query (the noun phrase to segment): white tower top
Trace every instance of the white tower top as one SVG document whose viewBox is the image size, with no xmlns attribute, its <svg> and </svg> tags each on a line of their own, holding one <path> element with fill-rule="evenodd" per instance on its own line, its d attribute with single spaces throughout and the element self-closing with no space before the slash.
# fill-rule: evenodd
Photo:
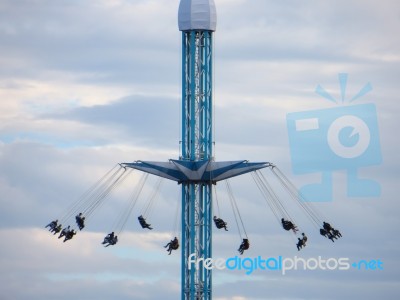
<svg viewBox="0 0 400 300">
<path fill-rule="evenodd" d="M 214 0 L 181 0 L 179 7 L 178 18 L 178 25 L 180 31 L 194 30 L 208 30 L 215 31 L 216 29 L 217 16 L 216 11 Z"/>
</svg>

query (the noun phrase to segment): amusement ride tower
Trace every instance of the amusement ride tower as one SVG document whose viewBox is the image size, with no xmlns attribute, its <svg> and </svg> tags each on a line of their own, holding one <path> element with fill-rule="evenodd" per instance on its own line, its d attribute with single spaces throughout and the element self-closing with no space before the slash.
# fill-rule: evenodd
<svg viewBox="0 0 400 300">
<path fill-rule="evenodd" d="M 176 181 L 181 185 L 182 217 L 181 264 L 182 300 L 212 299 L 212 274 L 211 270 L 204 268 L 202 261 L 197 267 L 188 265 L 188 257 L 194 253 L 196 258 L 212 258 L 212 185 L 220 181 L 269 166 L 268 162 L 251 163 L 246 160 L 235 161 L 215 162 L 213 154 L 213 66 L 213 33 L 216 29 L 216 8 L 213 0 L 181 0 L 179 7 L 178 20 L 179 29 L 182 33 L 182 128 L 181 155 L 177 161 L 172 159 L 167 162 L 160 162 L 138 161 L 122 164 L 128 167 Z"/>
</svg>

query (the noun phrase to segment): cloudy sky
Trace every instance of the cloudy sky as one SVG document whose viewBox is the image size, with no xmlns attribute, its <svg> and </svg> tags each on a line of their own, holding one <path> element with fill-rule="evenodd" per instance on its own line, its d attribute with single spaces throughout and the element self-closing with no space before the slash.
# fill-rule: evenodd
<svg viewBox="0 0 400 300">
<path fill-rule="evenodd" d="M 89 220 L 86 228 L 71 241 L 63 243 L 43 229 L 48 222 L 63 215 L 71 204 L 100 177 L 118 163 L 139 160 L 165 160 L 179 157 L 180 121 L 180 33 L 177 28 L 178 0 L 0 0 L 0 205 L 0 300 L 77 299 L 178 299 L 180 292 L 180 257 L 178 252 L 169 257 L 162 246 L 173 236 L 176 203 L 179 199 L 179 186 L 170 182 L 163 183 L 150 221 L 156 229 L 151 232 L 139 229 L 136 219 L 157 181 L 150 177 L 117 246 L 104 249 L 100 244 L 104 235 L 112 229 L 129 197 L 129 188 L 139 181 L 140 175 L 134 172 Z M 256 272 L 247 277 L 243 272 L 222 270 L 213 272 L 215 300 L 298 299 L 397 299 L 400 293 L 399 228 L 398 178 L 400 174 L 398 133 L 400 60 L 400 4 L 395 0 L 306 1 L 216 0 L 218 23 L 214 37 L 215 73 L 215 159 L 222 160 L 272 161 L 298 186 L 320 180 L 319 173 L 299 175 L 293 173 L 286 116 L 289 113 L 338 107 L 314 92 L 320 84 L 336 99 L 340 99 L 339 73 L 348 73 L 346 99 L 350 99 L 369 81 L 374 89 L 353 104 L 372 103 L 376 105 L 382 163 L 358 169 L 360 176 L 378 181 L 382 189 L 379 197 L 348 197 L 346 193 L 346 169 L 333 173 L 333 201 L 314 204 L 345 236 L 334 244 L 323 238 L 307 220 L 300 226 L 309 235 L 309 245 L 298 254 L 292 237 L 282 230 L 249 176 L 232 180 L 232 185 L 251 244 L 248 257 L 277 257 L 347 257 L 354 261 L 380 259 L 385 270 L 315 271 L 294 271 L 283 276 L 275 272 Z M 229 222 L 229 232 L 214 232 L 214 257 L 228 258 L 235 255 L 240 240 L 222 184 L 217 190 L 222 216 Z M 302 212 L 293 209 L 299 221 L 303 219 Z"/>
</svg>

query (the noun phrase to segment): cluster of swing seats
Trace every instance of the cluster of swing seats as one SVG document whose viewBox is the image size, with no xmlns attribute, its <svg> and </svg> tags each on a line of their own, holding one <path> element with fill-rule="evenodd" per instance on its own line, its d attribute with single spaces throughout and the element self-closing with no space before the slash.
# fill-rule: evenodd
<svg viewBox="0 0 400 300">
<path fill-rule="evenodd" d="M 97 207 L 99 207 L 110 192 L 126 178 L 129 173 L 126 168 L 120 165 L 117 169 L 113 168 L 102 178 L 84 195 L 83 200 L 78 201 L 68 214 L 71 217 L 79 212 L 75 217 L 76 224 L 79 231 L 85 228 L 85 216 L 89 217 Z M 284 230 L 291 231 L 297 236 L 299 230 L 283 204 L 273 190 L 267 179 L 258 170 L 251 174 L 256 183 L 276 217 L 278 222 L 280 222 Z M 322 220 L 311 205 L 303 201 L 304 199 L 299 196 L 296 188 L 282 172 L 275 166 L 271 164 L 270 169 L 284 188 L 289 194 L 309 216 L 318 227 Z M 239 209 L 235 200 L 228 180 L 225 181 L 233 210 L 241 241 L 238 251 L 241 255 L 250 248 L 250 243 L 246 233 Z M 58 239 L 64 238 L 63 242 L 70 240 L 78 233 L 70 226 L 63 228 L 57 219 L 45 226 L 54 235 L 59 234 Z M 148 174 L 144 174 L 141 179 L 128 210 L 124 211 L 124 215 L 115 231 L 120 233 L 123 229 L 146 181 Z M 141 215 L 137 218 L 142 228 L 152 230 L 153 228 L 146 220 L 144 216 L 149 216 L 150 211 L 161 184 L 161 179 L 158 180 L 155 192 L 151 196 Z M 334 228 L 328 222 L 323 222 L 320 234 L 333 242 L 342 236 L 339 230 Z M 101 244 L 105 247 L 113 246 L 118 243 L 118 237 L 113 230 L 112 232 L 105 236 Z M 175 250 L 179 249 L 179 242 L 177 237 L 175 237 L 164 246 L 169 255 Z M 223 229 L 228 232 L 227 223 L 221 218 L 214 215 L 213 220 L 217 229 Z M 297 239 L 296 247 L 298 251 L 305 247 L 308 239 L 304 232 Z M 219 206 L 216 194 L 216 201 L 219 213 Z M 61 222 L 65 222 L 69 218 L 64 218 Z M 243 225 L 241 231 L 239 224 Z"/>
<path fill-rule="evenodd" d="M 112 232 L 105 237 L 103 242 L 101 243 L 106 247 L 111 246 L 116 244 L 118 241 L 118 237 L 113 233 L 115 232 Z"/>
<path fill-rule="evenodd" d="M 339 230 L 332 227 L 329 223 L 323 222 L 323 226 L 320 230 L 320 234 L 325 237 L 329 239 L 333 242 L 334 242 L 334 240 L 339 238 L 343 236 L 342 235 Z"/>
<path fill-rule="evenodd" d="M 58 224 L 58 219 L 53 221 L 51 221 L 47 226 L 46 224 L 45 228 L 49 228 L 49 231 L 55 235 L 59 233 L 58 239 L 65 237 L 63 242 L 70 240 L 76 235 L 76 232 L 73 228 L 72 230 L 70 225 L 62 229 L 62 224 Z M 85 226 L 84 221 L 85 223 L 85 217 L 83 217 L 82 213 L 79 213 L 75 218 L 79 230 L 82 230 Z"/>
<path fill-rule="evenodd" d="M 339 230 L 335 229 L 327 222 L 323 222 L 323 228 L 320 229 L 320 234 L 330 239 L 334 242 L 334 239 L 338 239 L 342 236 Z M 296 235 L 298 231 L 297 226 L 292 222 L 283 218 L 281 220 L 283 228 L 287 231 L 292 230 Z M 305 247 L 308 239 L 304 232 L 303 232 L 297 242 L 296 246 L 298 251 Z M 250 247 L 249 239 L 244 238 L 238 249 L 238 253 L 239 252 L 241 256 L 244 252 L 244 251 L 249 249 Z M 221 219 L 214 216 L 214 220 L 215 224 L 218 229 L 226 228 L 227 223 Z"/>
<path fill-rule="evenodd" d="M 62 224 L 58 224 L 58 220 L 54 220 L 44 227 L 49 229 L 49 231 L 55 235 L 60 232 L 59 239 L 63 237 L 65 242 L 71 239 L 76 235 L 76 231 L 69 225 L 62 230 Z M 113 231 L 106 236 L 101 244 L 105 247 L 116 245 L 118 242 L 118 237 Z M 173 250 L 177 250 L 179 247 L 179 242 L 177 237 L 176 237 L 167 244 L 163 247 L 166 248 L 170 255 Z M 82 230 L 85 226 L 84 221 L 85 223 L 85 217 L 80 212 L 75 218 L 79 230 Z M 142 228 L 152 230 L 151 224 L 148 224 L 141 214 L 138 218 L 140 224 Z"/>
</svg>

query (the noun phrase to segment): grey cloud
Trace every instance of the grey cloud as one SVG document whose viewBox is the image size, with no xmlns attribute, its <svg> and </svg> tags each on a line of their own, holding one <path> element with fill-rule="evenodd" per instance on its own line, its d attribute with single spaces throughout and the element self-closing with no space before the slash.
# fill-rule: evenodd
<svg viewBox="0 0 400 300">
<path fill-rule="evenodd" d="M 130 96 L 106 105 L 97 105 L 90 107 L 79 107 L 67 112 L 59 114 L 45 115 L 41 118 L 62 119 L 73 120 L 98 126 L 100 131 L 102 127 L 113 127 L 124 132 L 123 137 L 128 144 L 132 143 L 139 145 L 156 145 L 173 148 L 179 143 L 179 128 L 180 124 L 179 119 L 179 102 L 175 99 L 168 98 L 162 99 L 154 97 Z"/>
<path fill-rule="evenodd" d="M 390 53 L 394 54 L 399 47 L 398 39 L 386 39 L 389 35 L 394 38 L 396 34 L 393 25 L 399 21 L 395 17 L 397 9 L 397 4 L 394 0 L 378 6 L 372 1 L 342 1 L 330 2 L 308 1 L 306 5 L 293 2 L 287 2 L 282 5 L 272 1 L 250 2 L 243 7 L 233 5 L 222 8 L 222 13 L 226 13 L 227 17 L 220 20 L 219 28 L 225 32 L 220 38 L 225 41 L 224 45 L 232 45 L 228 48 L 224 48 L 225 55 L 234 55 L 234 60 L 245 56 L 247 60 L 255 59 L 280 60 L 294 60 L 298 59 L 305 60 L 337 61 L 350 63 L 366 61 L 360 54 L 353 51 L 359 47 L 363 48 L 364 53 L 373 52 Z M 390 15 L 390 22 L 386 20 Z M 247 20 L 250 15 L 252 20 Z"/>
<path fill-rule="evenodd" d="M 48 232 L 38 229 L 29 229 L 24 231 L 20 230 L 1 230 L 0 234 L 3 238 L 7 237 L 8 243 L 2 250 L 2 256 L 0 260 L 2 267 L 0 274 L 3 286 L 0 292 L 1 299 L 41 299 L 45 298 L 64 299 L 74 298 L 79 299 L 128 299 L 133 297 L 137 299 L 155 299 L 159 298 L 176 299 L 178 292 L 174 287 L 178 285 L 177 281 L 178 273 L 174 271 L 174 264 L 170 261 L 151 263 L 145 263 L 141 260 L 120 258 L 110 249 L 93 252 L 93 247 L 81 242 L 78 248 L 60 242 L 47 237 Z M 170 271 L 170 279 L 163 281 L 156 280 L 165 271 Z M 140 279 L 150 275 L 150 281 Z M 95 243 L 95 239 L 91 238 L 89 233 L 85 235 Z M 13 260 L 14 256 L 19 257 L 19 261 Z M 84 252 L 78 249 L 84 247 Z M 123 279 L 118 279 L 119 275 Z M 16 282 L 15 278 L 20 278 Z"/>
<path fill-rule="evenodd" d="M 169 1 L 144 1 L 122 1 L 122 7 L 105 7 L 108 2 L 56 1 L 2 1 L 0 12 L 1 87 L 10 88 L 15 92 L 25 88 L 24 78 L 52 85 L 53 77 L 71 76 L 76 83 L 92 87 L 118 85 L 132 93 L 146 91 L 146 96 L 128 96 L 103 105 L 75 108 L 66 112 L 32 113 L 32 119 L 49 122 L 46 131 L 59 136 L 57 125 L 66 121 L 88 124 L 93 133 L 70 130 L 68 138 L 76 142 L 74 147 L 64 148 L 58 143 L 20 137 L 0 144 L 0 235 L 5 242 L 0 251 L 0 299 L 27 299 L 177 299 L 179 294 L 179 258 L 172 262 L 168 261 L 162 248 L 154 257 L 165 261 L 159 265 L 147 257 L 139 258 L 145 251 L 135 242 L 103 253 L 96 238 L 109 230 L 127 200 L 121 192 L 112 195 L 88 224 L 88 231 L 65 245 L 51 238 L 39 228 L 60 214 L 98 178 L 118 162 L 140 159 L 161 160 L 178 157 L 179 125 L 179 98 L 158 96 L 168 90 L 168 96 L 180 90 L 180 36 L 176 23 L 176 7 Z M 241 273 L 215 273 L 214 295 L 219 298 L 240 296 L 248 300 L 263 299 L 377 299 L 396 299 L 399 292 L 398 189 L 399 145 L 397 141 L 398 115 L 399 42 L 396 31 L 399 26 L 397 1 L 342 1 L 328 2 L 224 1 L 217 5 L 219 22 L 215 36 L 216 108 L 216 148 L 218 160 L 229 159 L 269 160 L 277 164 L 298 186 L 318 180 L 320 174 L 292 175 L 285 122 L 286 113 L 326 106 L 313 91 L 318 83 L 338 95 L 337 72 L 349 72 L 349 94 L 370 80 L 374 89 L 365 99 L 377 104 L 384 164 L 359 171 L 363 176 L 381 182 L 383 191 L 379 199 L 352 199 L 346 197 L 346 172 L 337 172 L 334 182 L 335 201 L 328 203 L 315 203 L 333 224 L 342 230 L 344 238 L 334 244 L 321 237 L 302 212 L 288 204 L 296 219 L 309 236 L 311 244 L 299 254 L 305 256 L 348 256 L 354 259 L 383 259 L 385 271 L 375 273 L 299 272 L 283 277 L 268 273 L 247 277 Z M 233 187 L 251 242 L 250 256 L 297 255 L 293 239 L 281 229 L 250 177 L 232 179 Z M 222 185 L 217 186 L 222 215 L 229 223 L 229 233 L 214 231 L 213 255 L 223 257 L 237 254 L 238 234 L 233 215 Z M 171 234 L 179 186 L 172 183 L 164 189 L 151 219 L 158 232 Z M 146 200 L 142 198 L 128 223 L 125 235 L 140 233 L 135 217 Z M 11 120 L 1 131 L 14 134 L 20 130 L 19 120 Z M 154 4 L 153 11 L 140 14 L 140 7 Z M 243 99 L 243 105 L 231 103 L 229 97 Z M 118 257 L 118 251 L 130 253 L 129 260 Z M 5 93 L 1 103 L 10 101 Z M 97 274 L 111 276 L 109 281 Z M 81 139 L 93 141 L 82 145 Z"/>
<path fill-rule="evenodd" d="M 2 41 L 2 50 L 9 53 L 9 61 L 21 62 L 8 67 L 7 72 L 2 71 L 3 78 L 12 74 L 19 77 L 48 79 L 47 71 L 59 71 L 80 73 L 86 76 L 87 81 L 96 81 L 104 84 L 114 81 L 120 83 L 127 82 L 146 83 L 149 79 L 158 82 L 171 78 L 171 64 L 166 62 L 174 61 L 179 62 L 179 36 L 175 42 L 169 42 L 166 34 L 161 34 L 158 39 L 132 28 L 147 28 L 147 33 L 158 31 L 169 32 L 172 36 L 173 27 L 166 28 L 158 22 L 149 22 L 140 14 L 141 3 L 123 3 L 121 9 L 88 3 L 59 1 L 21 1 L 17 4 L 12 1 L 8 1 L 3 4 L 2 19 L 0 26 L 0 37 Z M 149 8 L 149 18 L 159 18 L 160 12 L 156 9 Z M 165 17 L 170 16 L 172 7 L 168 6 Z M 132 16 L 122 13 L 124 9 L 131 11 Z M 147 48 L 150 43 L 153 50 Z M 176 73 L 177 69 L 172 68 Z M 157 66 L 152 63 L 157 62 Z"/>
</svg>

